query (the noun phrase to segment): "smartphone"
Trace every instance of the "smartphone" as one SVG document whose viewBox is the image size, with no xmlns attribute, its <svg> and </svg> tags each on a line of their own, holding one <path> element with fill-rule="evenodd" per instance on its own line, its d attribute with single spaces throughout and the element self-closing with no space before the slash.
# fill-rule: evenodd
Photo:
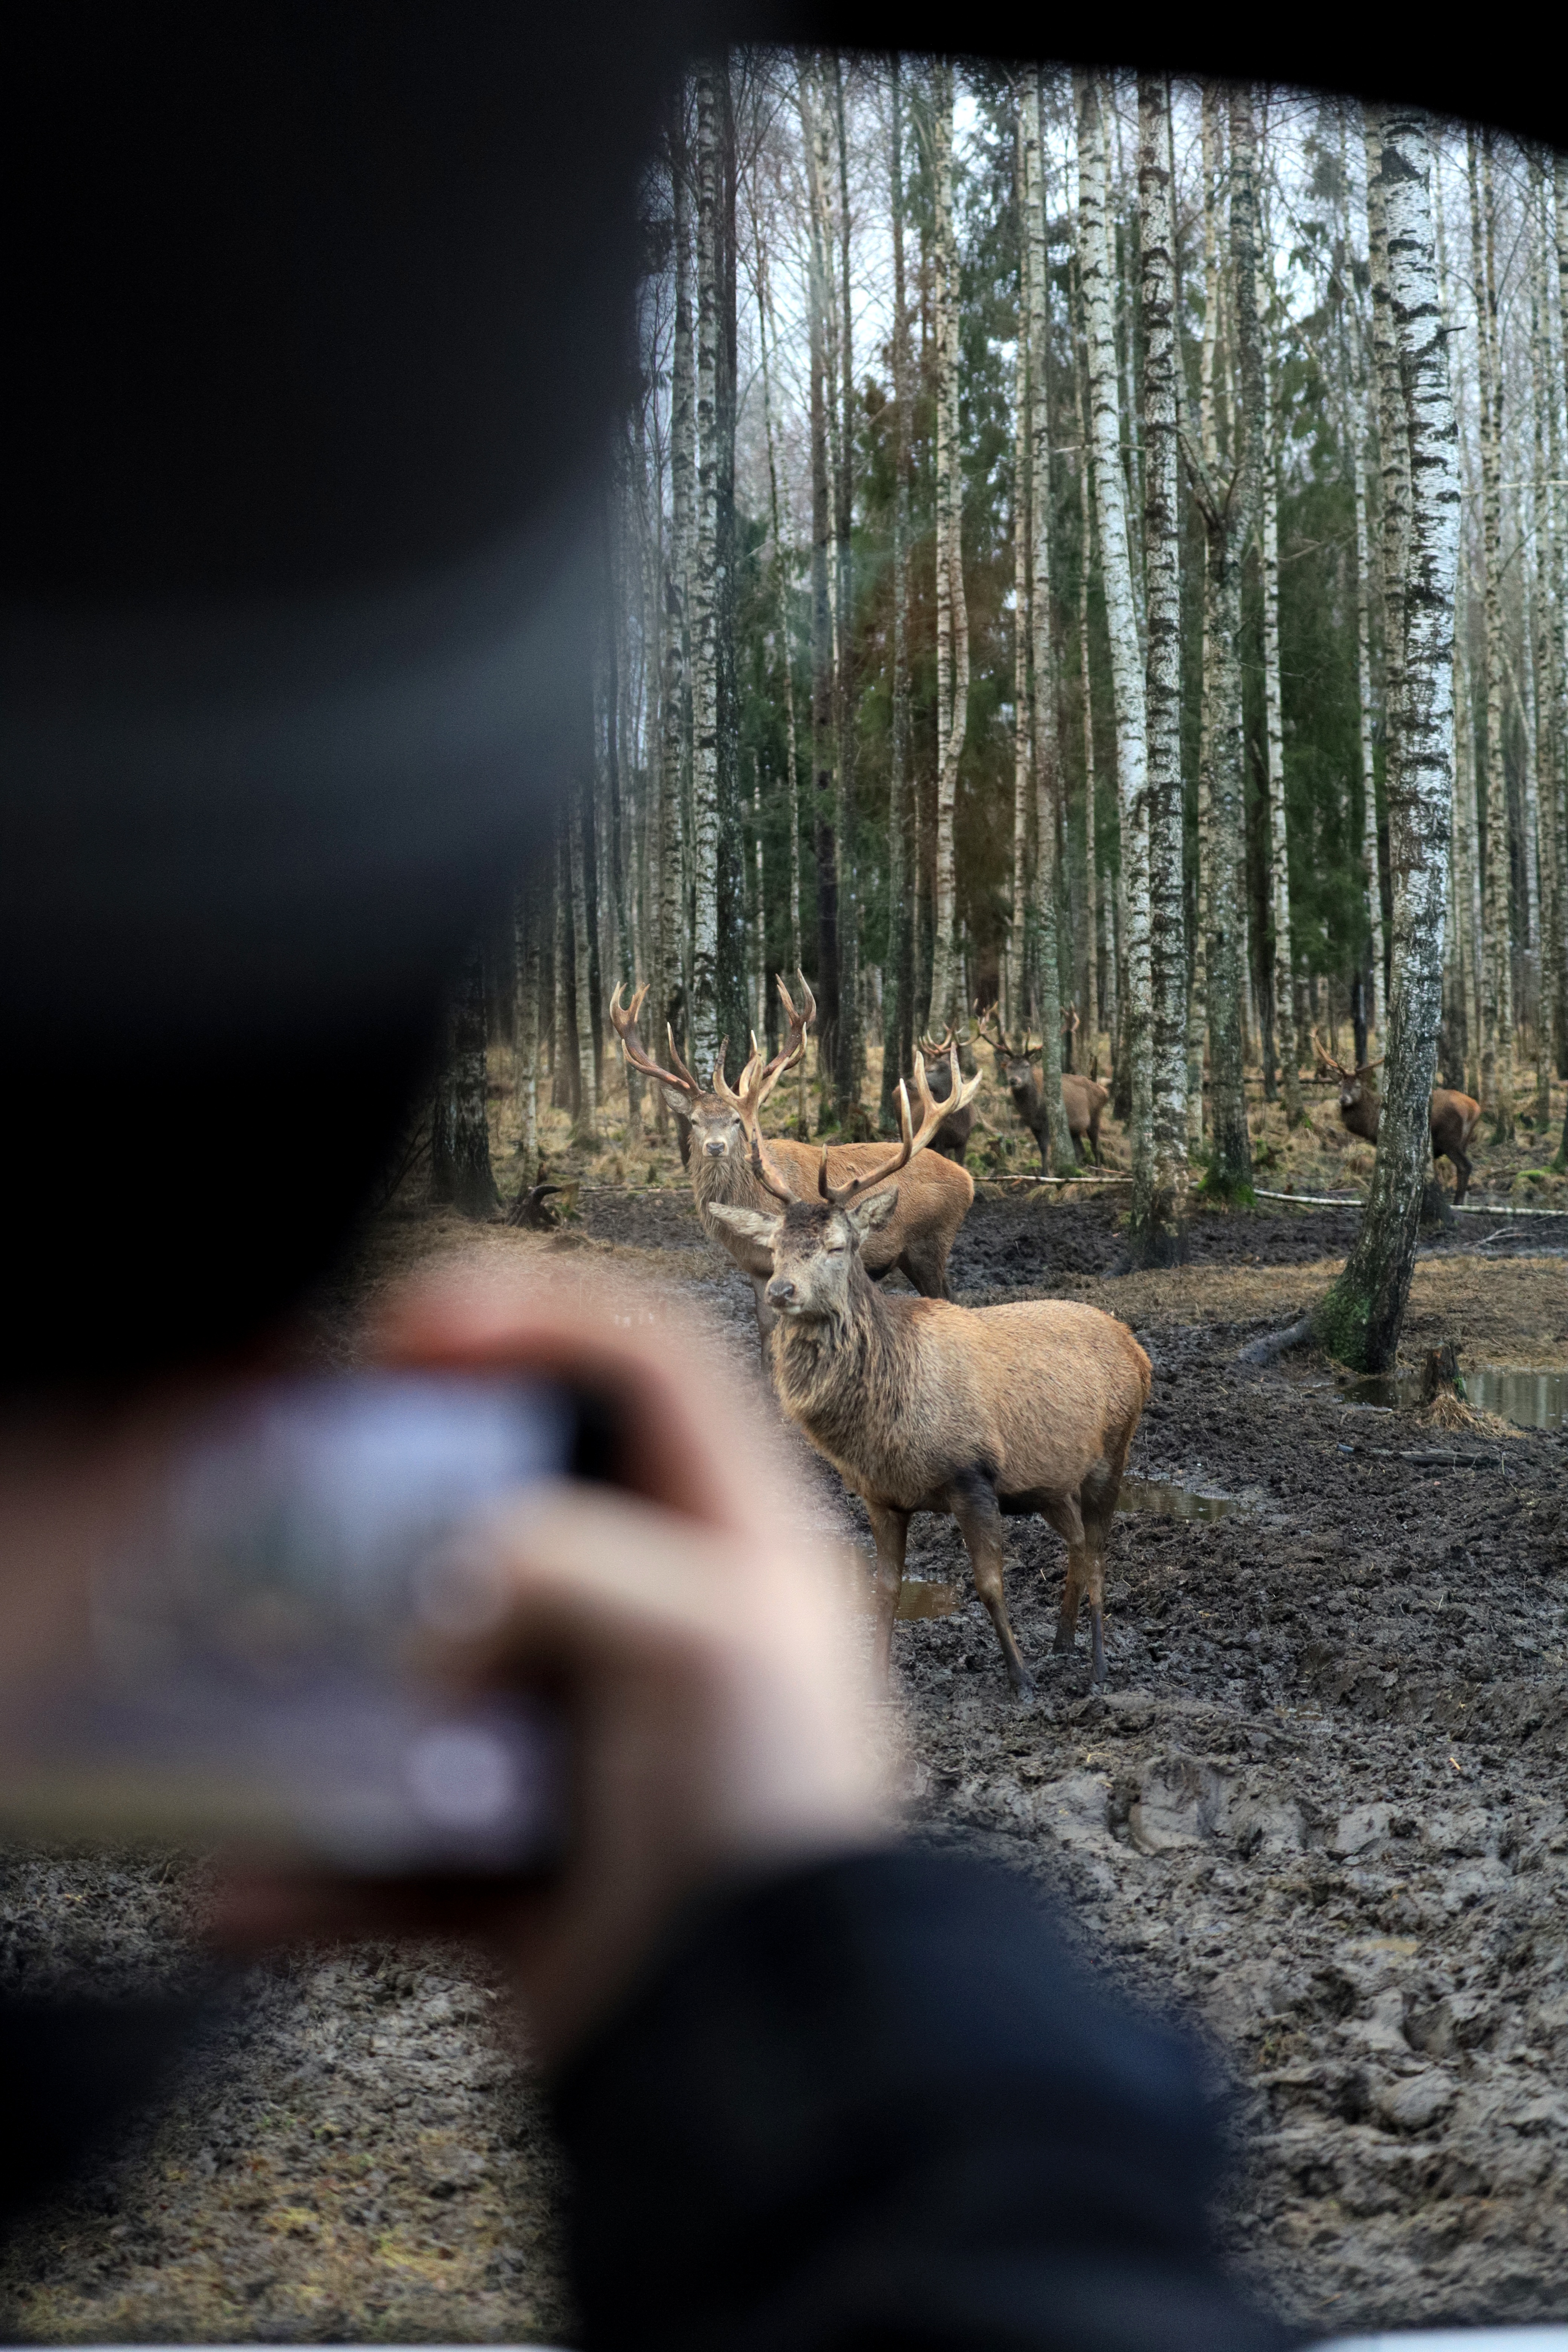
<svg viewBox="0 0 1568 2352">
<path fill-rule="evenodd" d="M 542 1697 L 469 1695 L 446 1685 L 425 1666 L 442 1636 L 475 1631 L 500 1606 L 479 1528 L 484 1515 L 544 1480 L 607 1475 L 611 1438 L 603 1411 L 563 1388 L 515 1377 L 391 1370 L 295 1379 L 258 1388 L 216 1410 L 179 1450 L 150 1510 L 93 1578 L 87 1655 L 79 1670 L 13 1716 L 0 1764 L 0 1821 L 36 1833 L 258 1849 L 270 1855 L 377 1877 L 534 1874 L 561 1855 L 565 1821 L 562 1726 Z"/>
</svg>

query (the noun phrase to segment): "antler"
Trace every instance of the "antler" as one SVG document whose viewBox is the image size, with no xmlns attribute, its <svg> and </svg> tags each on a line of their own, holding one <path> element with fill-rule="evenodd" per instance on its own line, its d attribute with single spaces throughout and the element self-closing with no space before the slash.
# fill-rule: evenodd
<svg viewBox="0 0 1568 2352">
<path fill-rule="evenodd" d="M 617 982 L 609 1003 L 610 1019 L 622 1045 L 625 1060 L 647 1075 L 695 1098 L 703 1089 L 683 1062 L 674 1043 L 673 1031 L 666 1026 L 673 1068 L 665 1068 L 655 1062 L 642 1045 L 637 1025 L 648 992 L 648 983 L 641 983 L 626 1007 L 620 1004 L 622 983 Z"/>
<path fill-rule="evenodd" d="M 1011 1052 L 1000 1025 L 999 1015 L 999 1003 L 994 1003 L 990 1008 L 984 1008 L 976 999 L 975 1010 L 979 1037 L 999 1056 L 1008 1056 Z M 993 1024 L 994 1034 L 986 1029 L 988 1021 Z"/>
<path fill-rule="evenodd" d="M 1342 1079 L 1352 1079 L 1355 1074 L 1328 1052 L 1321 1044 L 1317 1028 L 1313 1027 L 1311 1034 L 1313 1045 L 1322 1065 L 1334 1071 Z"/>
<path fill-rule="evenodd" d="M 845 1209 L 866 1192 L 894 1176 L 930 1142 L 945 1118 L 972 1100 L 981 1083 L 980 1073 L 966 1083 L 963 1080 L 956 1044 L 950 1049 L 950 1096 L 939 1102 L 931 1095 L 922 1058 L 917 1057 L 915 1067 L 916 1087 L 921 1101 L 922 1118 L 919 1130 L 913 1130 L 907 1089 L 901 1080 L 898 1090 L 902 1142 L 895 1157 L 879 1170 L 854 1179 L 844 1187 L 831 1187 L 827 1181 L 827 1149 L 825 1145 L 817 1178 L 820 1196 L 836 1208 Z"/>
<path fill-rule="evenodd" d="M 765 1061 L 753 1034 L 752 1056 L 742 1071 L 738 1090 L 731 1090 L 724 1078 L 722 1047 L 713 1073 L 712 1090 L 752 1129 L 763 1104 L 786 1072 L 797 1066 L 805 1054 L 806 1032 L 817 1013 L 814 995 L 803 973 L 798 974 L 803 996 L 803 1006 L 797 1010 L 780 975 L 775 982 L 789 1026 L 784 1044 L 770 1063 Z"/>
<path fill-rule="evenodd" d="M 797 1197 L 789 1188 L 776 1181 L 763 1155 L 759 1132 L 752 1124 L 750 1129 L 751 1153 L 750 1158 L 752 1173 L 766 1191 L 787 1206 L 794 1202 Z"/>
<path fill-rule="evenodd" d="M 944 1024 L 944 1033 L 942 1040 L 936 1040 L 922 1033 L 919 1042 L 919 1049 L 921 1055 L 929 1058 L 937 1059 L 949 1052 L 954 1041 L 954 1033 L 951 1022 Z"/>
</svg>

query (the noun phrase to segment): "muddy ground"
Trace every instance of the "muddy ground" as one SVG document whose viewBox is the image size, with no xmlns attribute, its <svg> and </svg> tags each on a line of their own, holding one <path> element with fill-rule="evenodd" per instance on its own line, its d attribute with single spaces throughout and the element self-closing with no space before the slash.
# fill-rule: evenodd
<svg viewBox="0 0 1568 2352">
<path fill-rule="evenodd" d="M 1110 1695 L 1089 1696 L 1086 1660 L 1050 1660 L 1061 1549 L 1043 1527 L 1011 1523 L 1010 1608 L 1041 1692 L 1030 1709 L 1013 1703 L 949 1524 L 916 1522 L 910 1572 L 960 1585 L 958 1613 L 899 1627 L 895 1695 L 877 1730 L 920 1834 L 975 1843 L 1063 1895 L 1083 1948 L 1131 1989 L 1201 2033 L 1229 2109 L 1238 2163 L 1219 2219 L 1233 2261 L 1284 2314 L 1324 2331 L 1452 2319 L 1560 2317 L 1568 2300 L 1568 1480 L 1559 1435 L 1450 1435 L 1349 1402 L 1321 1358 L 1296 1356 L 1260 1374 L 1237 1366 L 1237 1347 L 1310 1305 L 1353 1234 L 1352 1213 L 1285 1210 L 1199 1219 L 1189 1266 L 1124 1277 L 1112 1204 L 1028 1199 L 978 1201 L 953 1255 L 955 1289 L 970 1304 L 1033 1294 L 1085 1297 L 1128 1319 L 1155 1361 L 1155 1388 L 1131 1465 L 1141 1476 L 1234 1499 L 1217 1520 L 1142 1512 L 1119 1521 L 1110 1586 Z M 191 2060 L 179 2094 L 20 2235 L 0 2273 L 12 2340 L 571 2339 L 555 2216 L 560 2178 L 536 2087 L 505 2029 L 498 1990 L 457 1953 L 435 1948 L 305 1958 L 248 1979 Z M 567 1272 L 577 1263 L 696 1298 L 743 1379 L 755 1380 L 749 1290 L 705 1244 L 680 1195 L 583 1192 L 580 1227 L 564 1244 L 395 1210 L 320 1313 L 317 1345 L 345 1357 L 364 1301 L 435 1248 Z M 170 1861 L 13 1856 L 0 1895 L 0 1981 L 29 1981 L 58 1962 L 136 1984 L 185 1977 L 204 1879 Z M 1452 1337 L 1468 1362 L 1568 1367 L 1568 1217 L 1507 1228 L 1468 1219 L 1419 1261 L 1406 1339 L 1411 1355 Z M 825 1524 L 855 1525 L 835 1478 L 800 1449 L 801 1475 Z M 1453 1468 L 1403 1458 L 1447 1449 L 1478 1457 Z"/>
</svg>

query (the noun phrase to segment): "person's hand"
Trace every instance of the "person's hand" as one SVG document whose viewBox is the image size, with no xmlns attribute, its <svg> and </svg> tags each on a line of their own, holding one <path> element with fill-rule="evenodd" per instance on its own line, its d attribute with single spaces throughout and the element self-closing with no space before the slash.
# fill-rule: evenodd
<svg viewBox="0 0 1568 2352">
<path fill-rule="evenodd" d="M 730 1402 L 703 1364 L 700 1334 L 622 1328 L 575 1299 L 570 1312 L 489 1277 L 430 1283 L 409 1294 L 388 1319 L 377 1354 L 386 1362 L 465 1370 L 508 1367 L 589 1386 L 610 1400 L 623 1440 L 622 1471 L 630 1490 L 563 1486 L 531 1491 L 486 1523 L 480 1541 L 491 1622 L 445 1656 L 442 1671 L 476 1684 L 546 1682 L 567 1713 L 574 1760 L 572 1849 L 560 1876 L 481 1918 L 515 1979 L 536 2049 L 558 2061 L 617 1998 L 687 1896 L 725 1874 L 871 1843 L 880 1834 L 876 1783 L 833 1560 L 793 1528 L 767 1433 Z M 221 1923 L 226 1935 L 247 1942 L 304 1934 L 382 1932 L 417 1922 L 342 1882 L 300 1886 L 253 1880 L 230 1888 Z"/>
</svg>

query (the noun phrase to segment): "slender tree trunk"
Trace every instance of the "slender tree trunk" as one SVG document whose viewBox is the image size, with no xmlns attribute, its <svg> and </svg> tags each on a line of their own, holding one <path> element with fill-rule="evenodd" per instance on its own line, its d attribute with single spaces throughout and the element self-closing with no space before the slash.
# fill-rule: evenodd
<svg viewBox="0 0 1568 2352">
<path fill-rule="evenodd" d="M 1146 686 L 1150 886 L 1150 1149 L 1142 1164 L 1135 1155 L 1131 1223 L 1135 1255 L 1144 1264 L 1170 1264 L 1182 1255 L 1188 1178 L 1186 1141 L 1186 969 L 1183 880 L 1184 815 L 1181 748 L 1181 613 L 1178 495 L 1179 476 L 1173 193 L 1169 161 L 1168 88 L 1162 77 L 1139 76 L 1139 178 L 1145 494 L 1143 536 L 1147 624 Z"/>
<path fill-rule="evenodd" d="M 1201 1144 L 1205 1129 L 1204 1078 L 1208 1031 L 1207 943 L 1210 927 L 1209 894 L 1214 865 L 1212 772 L 1213 720 L 1215 688 L 1205 542 L 1205 572 L 1200 618 L 1200 708 L 1196 821 L 1197 862 L 1193 897 L 1194 912 L 1188 1035 L 1188 1145 Z M 1221 304 L 1220 184 L 1223 159 L 1223 97 L 1217 84 L 1205 83 L 1201 98 L 1204 216 L 1204 319 L 1199 365 L 1199 443 L 1203 463 L 1212 481 L 1218 476 L 1218 443 L 1215 385 Z"/>
<path fill-rule="evenodd" d="M 903 227 L 902 89 L 899 61 L 895 55 L 890 67 L 889 155 L 894 283 L 892 359 L 895 418 L 893 537 L 891 725 L 889 826 L 889 952 L 890 985 L 884 995 L 883 1066 L 879 1109 L 879 1126 L 889 1133 L 895 1128 L 895 1088 L 912 1066 L 915 971 L 915 838 L 910 731 L 910 691 L 908 635 L 910 499 L 912 384 L 910 381 Z"/>
<path fill-rule="evenodd" d="M 1098 1050 L 1101 1011 L 1099 988 L 1100 919 L 1097 826 L 1097 793 L 1089 604 L 1094 541 L 1093 462 L 1086 339 L 1081 331 L 1083 310 L 1081 275 L 1075 252 L 1073 268 L 1079 331 L 1073 336 L 1081 440 L 1078 475 L 1079 499 L 1080 563 L 1079 607 L 1079 640 L 1084 768 L 1084 886 L 1082 901 L 1084 986 L 1083 1026 L 1085 1055 L 1091 1060 Z"/>
<path fill-rule="evenodd" d="M 1393 1366 L 1406 1304 L 1430 1160 L 1429 1105 L 1440 1019 L 1453 761 L 1453 625 L 1460 509 L 1456 425 L 1436 263 L 1426 120 L 1420 112 L 1385 110 L 1378 124 L 1378 191 L 1384 207 L 1390 315 L 1403 387 L 1411 488 L 1398 756 L 1387 793 L 1391 866 L 1394 886 L 1388 1038 L 1378 1147 L 1368 1204 L 1352 1256 L 1314 1318 L 1321 1340 L 1341 1360 L 1360 1369 L 1380 1371 Z"/>
<path fill-rule="evenodd" d="M 1149 801 L 1145 682 L 1133 588 L 1113 312 L 1110 245 L 1106 215 L 1105 154 L 1101 79 L 1093 74 L 1075 74 L 1078 110 L 1080 273 L 1083 289 L 1099 542 L 1110 639 L 1121 835 L 1126 983 L 1121 1028 L 1131 1080 L 1131 1129 L 1135 1200 L 1152 1202 L 1153 1187 L 1151 1075 L 1152 966 L 1151 962 Z"/>
<path fill-rule="evenodd" d="M 1296 1055 L 1293 1018 L 1294 979 L 1280 676 L 1278 498 L 1278 467 L 1271 359 L 1266 357 L 1263 368 L 1265 407 L 1261 434 L 1264 450 L 1260 543 L 1263 672 L 1269 836 L 1269 892 L 1273 935 L 1272 980 L 1273 1026 L 1288 1128 L 1299 1126 L 1302 1114 L 1300 1075 Z M 1271 281 L 1271 268 L 1265 263 L 1265 283 Z"/>
<path fill-rule="evenodd" d="M 766 268 L 766 254 L 758 215 L 753 214 L 759 320 L 759 342 L 773 551 L 775 613 L 784 679 L 784 699 L 786 728 L 789 932 L 787 953 L 791 972 L 800 970 L 803 953 L 800 892 L 800 819 L 798 747 L 786 561 L 783 538 L 771 386 L 770 345 L 775 336 Z"/>
<path fill-rule="evenodd" d="M 1556 882 L 1556 935 L 1551 967 L 1551 1015 L 1554 1067 L 1559 1077 L 1568 1078 L 1568 494 L 1563 488 L 1565 462 L 1560 394 L 1568 352 L 1568 158 L 1559 152 L 1552 163 L 1553 224 L 1559 291 L 1557 307 L 1549 312 L 1550 357 L 1553 394 L 1551 403 L 1551 474 L 1553 482 L 1551 616 L 1553 729 L 1548 815 Z"/>
<path fill-rule="evenodd" d="M 1048 337 L 1044 73 L 1037 68 L 1026 103 L 1024 203 L 1027 252 L 1027 327 L 1029 348 L 1029 465 L 1030 644 L 1033 675 L 1032 709 L 1037 845 L 1034 894 L 1037 944 L 1037 1016 L 1041 1032 L 1041 1089 L 1047 1114 L 1051 1165 L 1058 1173 L 1077 1163 L 1061 1091 L 1062 1013 L 1058 954 L 1058 828 L 1061 812 L 1061 773 L 1056 662 L 1051 614 L 1051 435 L 1047 369 Z"/>
<path fill-rule="evenodd" d="M 448 1003 L 448 1053 L 437 1087 L 432 1121 L 432 1197 L 476 1221 L 487 1220 L 500 1204 L 490 1161 L 488 1118 L 487 1022 L 483 952 L 477 941 L 465 956 Z"/>
<path fill-rule="evenodd" d="M 689 864 L 686 814 L 692 766 L 691 679 L 689 663 L 695 451 L 696 368 L 684 100 L 676 111 L 679 135 L 672 144 L 673 238 L 675 252 L 675 310 L 671 377 L 670 489 L 671 523 L 665 582 L 664 682 L 658 836 L 659 880 L 659 971 L 658 976 L 656 1036 L 668 1024 L 679 1036 L 688 1036 L 689 1010 L 685 994 Z M 668 1114 L 662 1090 L 655 1089 L 660 1132 L 665 1133 Z"/>
<path fill-rule="evenodd" d="M 1467 151 L 1471 218 L 1472 263 L 1476 290 L 1482 484 L 1482 545 L 1484 626 L 1485 831 L 1482 1101 L 1491 1118 L 1494 1140 L 1510 1140 L 1514 1132 L 1513 1031 L 1510 835 L 1503 745 L 1503 640 L 1500 457 L 1502 392 L 1498 340 L 1490 131 L 1482 134 L 1478 190 L 1478 136 L 1470 131 Z"/>
<path fill-rule="evenodd" d="M 718 436 L 716 414 L 720 323 L 718 226 L 718 79 L 710 58 L 697 67 L 697 312 L 696 434 L 698 457 L 691 600 L 692 730 L 691 934 L 689 1031 L 691 1062 L 706 1083 L 718 1049 L 720 851 L 718 661 Z"/>
<path fill-rule="evenodd" d="M 936 376 L 936 457 L 938 662 L 938 760 L 931 1023 L 957 1023 L 961 1013 L 954 856 L 954 824 L 958 775 L 966 734 L 969 673 L 969 646 L 962 545 L 963 481 L 959 426 L 958 341 L 959 306 L 958 257 L 952 215 L 953 82 L 952 66 L 941 62 L 933 70 L 933 158 Z"/>
<path fill-rule="evenodd" d="M 836 487 L 836 610 L 837 652 L 835 704 L 837 780 L 835 819 L 838 868 L 839 1017 L 834 1073 L 836 1107 L 841 1128 L 858 1124 L 863 1051 L 859 1010 L 859 919 L 856 849 L 855 741 L 857 720 L 852 534 L 855 485 L 855 397 L 851 270 L 851 226 L 842 54 L 833 52 L 833 92 L 839 184 L 839 460 Z"/>
<path fill-rule="evenodd" d="M 1369 1034 L 1381 1039 L 1385 1030 L 1385 962 L 1375 797 L 1374 718 L 1370 627 L 1368 521 L 1363 392 L 1350 429 L 1352 455 L 1358 714 L 1362 789 L 1361 855 L 1372 979 L 1372 1001 L 1368 1010 Z"/>
<path fill-rule="evenodd" d="M 1245 1097 L 1244 972 L 1245 780 L 1240 655 L 1242 562 L 1259 504 L 1262 357 L 1256 303 L 1257 270 L 1256 164 L 1250 91 L 1238 87 L 1230 93 L 1230 234 L 1237 366 L 1228 475 L 1209 467 L 1189 443 L 1185 452 L 1205 529 L 1206 728 L 1213 861 L 1208 883 L 1205 969 L 1211 1072 L 1212 1150 L 1205 1188 L 1229 1199 L 1250 1192 L 1251 1160 Z"/>
<path fill-rule="evenodd" d="M 539 1085 L 542 1037 L 541 1007 L 540 898 L 538 891 L 520 887 L 513 897 L 515 993 L 513 1036 L 514 1094 L 520 1120 L 517 1150 L 521 1190 L 525 1192 L 539 1179 Z"/>
<path fill-rule="evenodd" d="M 1014 556 L 1014 771 L 1011 902 L 1003 964 L 1002 1017 L 1005 1027 L 1018 1027 L 1024 1009 L 1027 892 L 1027 836 L 1031 796 L 1032 716 L 1029 686 L 1029 319 L 1031 256 L 1027 205 L 1030 80 L 1021 77 L 1016 86 L 1015 111 L 1016 152 L 1015 200 L 1019 229 L 1019 294 L 1016 346 L 1012 498 Z"/>
<path fill-rule="evenodd" d="M 1479 1060 L 1483 1030 L 1482 985 L 1478 948 L 1481 934 L 1479 908 L 1479 886 L 1476 785 L 1473 738 L 1462 625 L 1457 624 L 1454 686 L 1456 751 L 1454 808 L 1455 897 L 1458 912 L 1457 954 L 1463 974 L 1467 1053 L 1466 1083 L 1480 1090 Z"/>
<path fill-rule="evenodd" d="M 572 910 L 573 901 L 570 851 L 571 810 L 569 805 L 563 813 L 557 829 L 555 854 L 556 879 L 553 948 L 552 1108 L 565 1109 L 575 1122 L 579 1105 L 575 972 Z"/>
<path fill-rule="evenodd" d="M 829 556 L 832 525 L 828 436 L 829 417 L 826 341 L 828 289 L 819 184 L 817 125 L 810 77 L 804 58 L 797 76 L 797 93 L 807 174 L 810 219 L 808 288 L 812 533 L 811 594 L 813 835 L 816 867 L 816 980 L 819 1072 L 831 1069 L 840 1015 L 837 851 L 830 814 L 835 789 L 833 613 L 829 583 Z"/>
<path fill-rule="evenodd" d="M 614 509 L 605 505 L 606 591 L 605 627 L 606 674 L 604 682 L 604 728 L 600 740 L 604 823 L 612 928 L 611 958 L 616 980 L 629 991 L 637 977 L 633 967 L 632 935 L 623 836 L 622 742 L 622 669 L 620 633 L 628 607 L 627 585 L 615 559 L 616 533 Z M 624 1073 L 627 1092 L 626 1148 L 639 1150 L 642 1140 L 643 1076 L 627 1062 Z"/>
<path fill-rule="evenodd" d="M 1535 932 L 1537 979 L 1534 1026 L 1537 1125 L 1543 1128 L 1550 1120 L 1552 1065 L 1550 1004 L 1552 961 L 1556 951 L 1556 885 L 1553 829 L 1552 825 L 1553 693 L 1552 608 L 1556 488 L 1550 469 L 1551 414 L 1554 407 L 1554 375 L 1549 365 L 1548 336 L 1551 299 L 1548 263 L 1550 237 L 1544 168 L 1537 156 L 1531 163 L 1531 207 L 1535 249 L 1531 280 L 1531 378 L 1534 467 L 1531 499 L 1533 553 L 1531 800 L 1527 824 L 1538 898 L 1538 929 Z"/>
<path fill-rule="evenodd" d="M 721 1040 L 731 1040 L 743 1062 L 748 1019 L 745 845 L 740 761 L 740 696 L 737 653 L 738 594 L 735 449 L 737 410 L 737 163 L 731 54 L 725 51 L 715 67 L 716 112 L 714 257 L 715 307 L 713 432 L 713 601 L 715 750 L 715 942 L 714 1020 Z"/>
<path fill-rule="evenodd" d="M 597 1146 L 597 1076 L 594 1045 L 594 965 L 588 887 L 588 791 L 579 784 L 568 820 L 568 845 L 571 900 L 578 1079 L 572 1138 L 574 1144 L 590 1149 Z"/>
</svg>

